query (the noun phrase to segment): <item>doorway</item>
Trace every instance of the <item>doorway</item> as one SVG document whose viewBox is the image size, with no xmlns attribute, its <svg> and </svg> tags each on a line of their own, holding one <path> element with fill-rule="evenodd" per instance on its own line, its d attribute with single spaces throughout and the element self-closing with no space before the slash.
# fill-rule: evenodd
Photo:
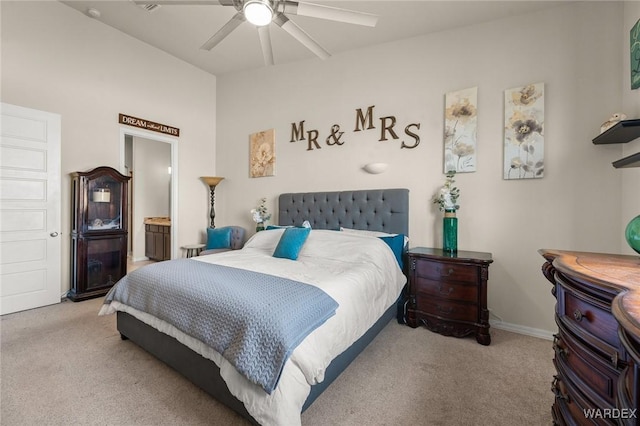
<svg viewBox="0 0 640 426">
<path fill-rule="evenodd" d="M 130 243 L 129 252 L 130 258 L 134 261 L 147 260 L 144 256 L 144 216 L 165 216 L 164 212 L 168 211 L 171 224 L 170 232 L 171 238 L 171 259 L 176 258 L 178 251 L 177 245 L 178 225 L 178 150 L 177 139 L 145 130 L 121 127 L 120 131 L 121 163 L 121 172 L 126 175 L 132 176 L 131 197 L 131 214 L 129 230 L 129 239 Z M 136 152 L 144 156 L 153 152 L 154 161 L 161 165 L 146 169 L 145 162 L 135 161 Z M 148 197 L 143 195 L 149 192 L 157 192 L 161 195 L 155 198 L 157 206 L 146 205 Z M 132 166 L 133 162 L 137 163 L 138 171 Z M 158 144 L 157 149 L 153 149 L 153 144 Z"/>
</svg>

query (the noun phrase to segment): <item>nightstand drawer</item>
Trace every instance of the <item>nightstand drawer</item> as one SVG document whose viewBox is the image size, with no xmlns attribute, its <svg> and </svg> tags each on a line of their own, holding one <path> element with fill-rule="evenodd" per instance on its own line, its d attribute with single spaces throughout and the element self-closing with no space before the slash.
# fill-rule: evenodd
<svg viewBox="0 0 640 426">
<path fill-rule="evenodd" d="M 449 300 L 460 301 L 477 302 L 478 298 L 478 285 L 466 285 L 445 281 L 438 281 L 420 277 L 415 280 L 415 293 L 444 298 Z"/>
<path fill-rule="evenodd" d="M 421 311 L 427 314 L 434 315 L 446 319 L 473 322 L 478 322 L 478 309 L 477 305 L 473 304 L 458 303 L 447 300 L 426 296 L 427 295 L 418 294 L 416 298 L 417 306 L 417 310 Z"/>
<path fill-rule="evenodd" d="M 431 262 L 417 260 L 415 266 L 417 278 L 425 278 L 440 281 L 450 281 L 471 282 L 475 283 L 477 280 L 477 268 L 471 266 L 448 264 L 449 263 Z"/>
</svg>

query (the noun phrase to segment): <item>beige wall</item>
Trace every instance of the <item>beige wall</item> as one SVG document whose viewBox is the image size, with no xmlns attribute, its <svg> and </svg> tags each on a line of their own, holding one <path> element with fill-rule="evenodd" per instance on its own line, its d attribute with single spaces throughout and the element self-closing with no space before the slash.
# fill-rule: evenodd
<svg viewBox="0 0 640 426">
<path fill-rule="evenodd" d="M 11 2 L 1 1 L 2 102 L 61 114 L 62 120 L 62 291 L 69 289 L 69 173 L 78 170 L 86 170 L 103 165 L 120 168 L 120 126 L 117 122 L 119 112 L 180 128 L 178 177 L 179 181 L 178 197 L 180 222 L 178 245 L 199 241 L 208 219 L 208 192 L 198 176 L 215 174 L 214 156 L 215 152 L 216 77 L 210 75 L 57 2 Z"/>
<path fill-rule="evenodd" d="M 439 246 L 441 242 L 441 215 L 429 201 L 443 181 L 442 166 L 443 105 L 445 92 L 478 86 L 478 171 L 457 176 L 461 191 L 459 217 L 459 249 L 492 252 L 495 261 L 490 270 L 489 301 L 493 321 L 504 321 L 504 326 L 540 334 L 554 330 L 552 288 L 539 271 L 544 260 L 536 253 L 541 247 L 619 253 L 621 244 L 621 172 L 614 170 L 610 163 L 622 156 L 622 146 L 594 146 L 590 140 L 599 133 L 600 124 L 621 106 L 622 45 L 620 29 L 625 4 L 583 2 L 527 15 L 410 39 L 337 55 L 325 61 L 316 59 L 254 71 L 218 76 L 218 124 L 217 171 L 226 178 L 217 191 L 217 222 L 253 227 L 249 211 L 260 197 L 267 196 L 270 209 L 275 210 L 277 195 L 281 192 L 403 187 L 410 188 L 410 234 L 412 246 Z M 546 91 L 545 155 L 547 167 L 542 180 L 506 181 L 502 179 L 503 90 L 542 81 Z M 248 139 L 250 133 L 275 127 L 277 142 L 276 177 L 248 178 Z M 344 146 L 324 146 L 319 150 L 307 151 L 305 141 L 290 143 L 291 123 L 305 120 L 306 130 L 317 129 L 323 142 L 334 124 L 339 124 L 344 132 Z M 420 145 L 414 149 L 400 149 L 400 141 L 380 142 L 379 116 L 396 116 L 400 135 L 409 123 L 420 123 Z M 375 105 L 376 130 L 354 133 L 355 109 Z M 390 163 L 387 173 L 369 176 L 360 169 L 364 164 L 379 161 Z"/>
<path fill-rule="evenodd" d="M 630 31 L 633 26 L 640 18 L 640 1 L 627 1 L 624 7 L 624 24 L 622 28 L 623 57 L 622 82 L 622 89 L 623 99 L 621 111 L 625 113 L 629 118 L 640 118 L 640 89 L 630 90 L 630 57 L 629 53 Z M 622 230 L 621 235 L 624 235 L 624 229 L 631 219 L 640 214 L 640 167 L 620 169 L 622 180 Z M 640 138 L 623 145 L 622 158 L 640 152 Z M 635 254 L 622 237 L 621 243 L 622 247 L 621 252 L 627 254 Z"/>
</svg>

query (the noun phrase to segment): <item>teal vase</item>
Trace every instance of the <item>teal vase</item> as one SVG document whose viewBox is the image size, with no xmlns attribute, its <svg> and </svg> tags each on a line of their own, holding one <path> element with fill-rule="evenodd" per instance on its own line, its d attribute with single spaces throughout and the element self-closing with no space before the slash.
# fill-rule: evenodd
<svg viewBox="0 0 640 426">
<path fill-rule="evenodd" d="M 456 214 L 455 210 L 446 210 L 444 215 L 443 222 L 443 251 L 446 253 L 452 254 L 457 252 L 457 229 L 458 227 Z"/>
<path fill-rule="evenodd" d="M 628 223 L 625 232 L 625 236 L 626 240 L 630 246 L 633 250 L 640 254 L 640 215 L 638 215 Z"/>
</svg>

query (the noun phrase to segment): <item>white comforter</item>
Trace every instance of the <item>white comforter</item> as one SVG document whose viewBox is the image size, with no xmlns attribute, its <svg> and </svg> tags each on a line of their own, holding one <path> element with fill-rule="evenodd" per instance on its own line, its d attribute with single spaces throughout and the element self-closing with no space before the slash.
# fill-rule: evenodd
<svg viewBox="0 0 640 426">
<path fill-rule="evenodd" d="M 170 325 L 149 315 L 116 302 L 111 303 L 114 309 L 125 311 L 157 329 L 176 338 L 181 342 L 203 356 L 214 361 L 220 368 L 221 374 L 232 394 L 243 402 L 248 412 L 262 425 L 299 425 L 301 409 L 310 391 L 310 386 L 323 381 L 325 370 L 331 361 L 365 333 L 376 321 L 397 299 L 406 280 L 391 250 L 382 240 L 371 236 L 357 235 L 336 231 L 315 230 L 311 232 L 296 261 L 271 257 L 283 231 L 279 229 L 260 232 L 253 236 L 245 245 L 243 249 L 193 258 L 194 260 L 247 269 L 284 277 L 317 286 L 333 298 L 339 305 L 335 315 L 309 335 L 295 350 L 285 365 L 278 385 L 271 395 L 239 374 L 228 361 L 212 349 L 179 331 Z"/>
</svg>

